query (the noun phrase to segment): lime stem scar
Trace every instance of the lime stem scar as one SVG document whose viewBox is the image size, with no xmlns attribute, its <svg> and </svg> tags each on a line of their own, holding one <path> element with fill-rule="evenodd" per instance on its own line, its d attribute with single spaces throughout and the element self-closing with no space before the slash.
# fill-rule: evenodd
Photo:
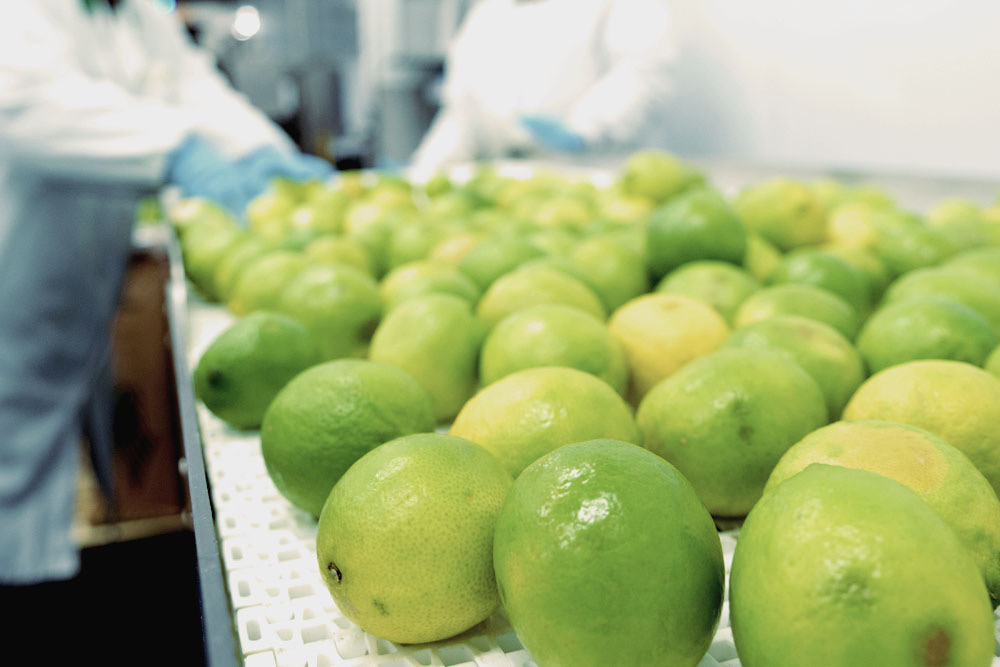
<svg viewBox="0 0 1000 667">
<path fill-rule="evenodd" d="M 327 569 L 335 578 L 337 583 L 341 582 L 342 578 L 342 574 L 339 568 L 332 562 L 327 564 Z"/>
</svg>

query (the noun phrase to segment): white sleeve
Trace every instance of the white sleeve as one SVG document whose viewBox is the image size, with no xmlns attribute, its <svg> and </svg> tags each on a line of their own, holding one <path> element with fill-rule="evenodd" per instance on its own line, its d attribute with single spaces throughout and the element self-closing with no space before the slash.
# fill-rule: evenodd
<svg viewBox="0 0 1000 667">
<path fill-rule="evenodd" d="M 177 107 L 135 96 L 117 85 L 90 77 L 76 67 L 68 45 L 72 43 L 72 35 L 65 35 L 61 27 L 47 22 L 40 12 L 23 11 L 24 20 L 13 21 L 0 28 L 0 150 L 17 160 L 20 165 L 70 177 L 83 177 L 89 180 L 112 180 L 154 185 L 160 181 L 167 155 L 192 128 L 195 119 L 187 112 Z"/>
<path fill-rule="evenodd" d="M 193 131 L 211 142 L 231 157 L 238 157 L 255 148 L 270 144 L 285 150 L 296 150 L 290 139 L 271 119 L 231 86 L 218 69 L 211 54 L 194 45 L 184 32 L 181 24 L 175 18 L 143 3 L 137 6 L 142 8 L 143 19 L 151 24 L 151 32 L 159 35 L 158 50 L 169 59 L 181 84 L 177 103 L 194 117 Z"/>
<path fill-rule="evenodd" d="M 426 180 L 441 168 L 472 160 L 476 157 L 476 143 L 468 124 L 468 117 L 451 105 L 447 105 L 437 115 L 411 159 L 411 176 L 418 181 Z"/>
<path fill-rule="evenodd" d="M 665 104 L 671 89 L 671 66 L 674 56 L 669 9 L 665 0 L 619 0 L 612 3 L 601 38 L 611 64 L 609 70 L 573 105 L 568 120 L 569 127 L 578 132 L 593 145 L 626 144 L 636 141 L 652 116 Z"/>
</svg>

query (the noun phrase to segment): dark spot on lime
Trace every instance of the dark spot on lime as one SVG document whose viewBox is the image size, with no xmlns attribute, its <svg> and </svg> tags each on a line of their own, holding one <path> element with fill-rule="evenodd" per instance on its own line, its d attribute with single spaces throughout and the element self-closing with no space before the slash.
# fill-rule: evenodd
<svg viewBox="0 0 1000 667">
<path fill-rule="evenodd" d="M 384 603 L 376 599 L 372 600 L 373 605 L 380 615 L 388 617 L 389 613 Z"/>
<path fill-rule="evenodd" d="M 211 369 L 207 374 L 206 379 L 209 386 L 213 388 L 218 388 L 224 384 L 224 374 L 219 369 Z"/>
<path fill-rule="evenodd" d="M 943 667 L 949 663 L 950 639 L 949 635 L 942 629 L 936 629 L 930 636 L 924 645 L 923 650 L 922 663 L 928 667 Z"/>
<path fill-rule="evenodd" d="M 327 570 L 334 579 L 338 583 L 342 581 L 342 573 L 336 565 L 332 561 L 326 565 Z"/>
<path fill-rule="evenodd" d="M 753 436 L 754 430 L 751 426 L 743 422 L 739 427 L 737 435 L 743 441 L 748 443 Z"/>
</svg>

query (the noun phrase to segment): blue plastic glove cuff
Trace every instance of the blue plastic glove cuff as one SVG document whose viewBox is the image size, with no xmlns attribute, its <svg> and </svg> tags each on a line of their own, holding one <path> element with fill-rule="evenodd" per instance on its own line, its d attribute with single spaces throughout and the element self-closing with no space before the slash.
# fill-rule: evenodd
<svg viewBox="0 0 1000 667">
<path fill-rule="evenodd" d="M 530 132 L 535 140 L 541 145 L 552 150 L 569 153 L 576 153 L 581 152 L 586 148 L 586 143 L 580 135 L 570 130 L 561 122 L 552 118 L 541 116 L 523 116 L 521 120 L 522 125 Z"/>
<path fill-rule="evenodd" d="M 221 205 L 238 215 L 243 213 L 248 202 L 253 195 L 239 169 L 224 155 L 210 143 L 194 135 L 190 135 L 168 158 L 166 168 L 166 179 L 179 187 L 183 195 L 189 197 L 203 197 Z"/>
<path fill-rule="evenodd" d="M 259 192 L 267 188 L 273 178 L 281 177 L 298 182 L 313 180 L 327 180 L 334 171 L 330 163 L 322 158 L 302 153 L 294 153 L 284 152 L 270 145 L 256 149 L 239 160 L 237 164 L 244 173 L 251 187 Z"/>
</svg>

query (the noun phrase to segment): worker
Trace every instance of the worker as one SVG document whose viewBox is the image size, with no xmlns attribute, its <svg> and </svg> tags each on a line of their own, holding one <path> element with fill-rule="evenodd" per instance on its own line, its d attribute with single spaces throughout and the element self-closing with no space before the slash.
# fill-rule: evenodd
<svg viewBox="0 0 1000 667">
<path fill-rule="evenodd" d="M 271 177 L 324 178 L 333 171 L 326 161 L 300 153 L 279 128 L 226 83 L 207 54 L 191 44 L 175 16 L 151 0 L 27 0 L 6 6 L 0 25 L 0 488 L 0 586 L 6 589 L 69 580 L 79 572 L 80 554 L 71 536 L 83 429 L 90 444 L 96 475 L 107 493 L 110 487 L 111 427 L 110 331 L 131 246 L 131 230 L 138 200 L 168 183 L 179 187 L 183 195 L 213 198 L 238 215 Z"/>
<path fill-rule="evenodd" d="M 671 22 L 666 0 L 482 0 L 471 8 L 452 44 L 446 61 L 442 107 L 412 158 L 413 176 L 419 179 L 450 165 L 473 160 L 535 155 L 541 152 L 559 155 L 626 150 L 658 144 L 658 117 L 669 102 L 671 53 Z"/>
</svg>

